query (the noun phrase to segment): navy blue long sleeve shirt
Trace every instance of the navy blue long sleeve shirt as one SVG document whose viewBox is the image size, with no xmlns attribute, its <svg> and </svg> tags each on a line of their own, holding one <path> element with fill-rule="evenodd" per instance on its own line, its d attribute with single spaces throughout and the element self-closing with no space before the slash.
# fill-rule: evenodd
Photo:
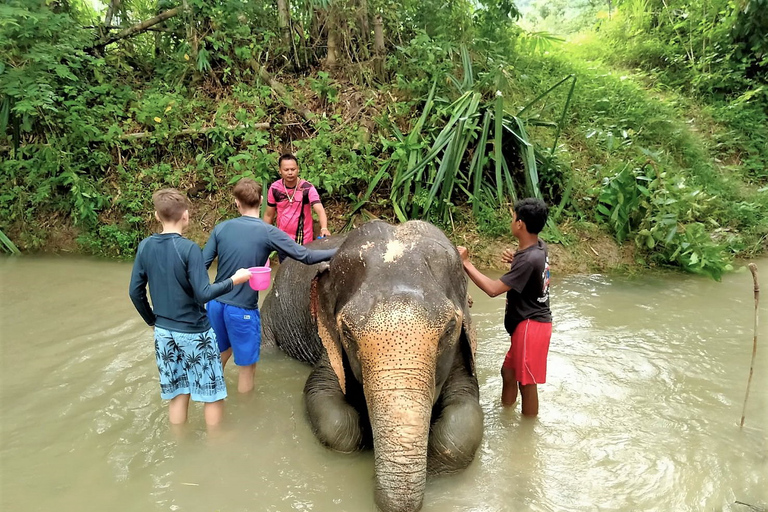
<svg viewBox="0 0 768 512">
<path fill-rule="evenodd" d="M 210 327 L 204 304 L 209 301 L 232 290 L 234 286 L 232 279 L 224 279 L 215 284 L 210 284 L 201 249 L 194 242 L 175 233 L 155 234 L 143 240 L 139 245 L 132 272 L 129 294 L 135 307 L 147 324 L 179 332 L 194 333 L 207 331 Z M 148 283 L 152 303 L 150 307 L 146 291 Z"/>
<path fill-rule="evenodd" d="M 285 232 L 255 217 L 242 216 L 222 222 L 215 226 L 203 250 L 203 257 L 206 268 L 210 267 L 213 260 L 218 256 L 216 283 L 223 281 L 238 269 L 265 265 L 269 255 L 274 250 L 308 265 L 329 260 L 336 253 L 338 249 L 311 250 L 294 242 Z M 246 309 L 257 309 L 259 293 L 248 286 L 241 286 L 216 299 L 220 302 Z"/>
</svg>

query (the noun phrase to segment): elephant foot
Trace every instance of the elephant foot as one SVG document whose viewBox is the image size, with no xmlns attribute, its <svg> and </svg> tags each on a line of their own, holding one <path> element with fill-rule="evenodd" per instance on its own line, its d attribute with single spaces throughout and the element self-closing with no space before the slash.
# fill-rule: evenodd
<svg viewBox="0 0 768 512">
<path fill-rule="evenodd" d="M 483 427 L 483 413 L 479 403 L 472 401 L 463 401 L 448 405 L 442 412 L 438 419 L 432 425 L 429 439 L 427 469 L 429 474 L 446 474 L 464 469 L 471 463 L 482 439 Z"/>
<path fill-rule="evenodd" d="M 329 408 L 321 413 L 315 413 L 312 420 L 313 413 L 310 411 L 311 424 L 316 437 L 326 446 L 336 451 L 347 453 L 359 450 L 362 444 L 362 434 L 359 425 L 359 417 L 356 411 L 350 406 Z"/>
<path fill-rule="evenodd" d="M 351 405 L 347 401 L 332 373 L 332 369 L 325 367 L 318 367 L 312 372 L 305 386 L 305 402 L 310 424 L 315 435 L 321 443 L 334 450 L 345 453 L 357 451 L 362 447 L 364 438 L 360 423 L 360 416 L 357 410 Z"/>
</svg>

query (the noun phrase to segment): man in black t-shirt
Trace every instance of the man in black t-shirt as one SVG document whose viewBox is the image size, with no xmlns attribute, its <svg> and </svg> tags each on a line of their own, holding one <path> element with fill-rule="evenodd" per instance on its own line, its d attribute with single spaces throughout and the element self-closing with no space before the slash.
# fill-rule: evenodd
<svg viewBox="0 0 768 512">
<path fill-rule="evenodd" d="M 549 305 L 549 284 L 550 278 L 547 245 L 537 237 L 546 223 L 548 212 L 546 204 L 541 199 L 529 198 L 517 202 L 514 206 L 511 228 L 513 236 L 519 240 L 518 250 L 510 257 L 505 252 L 504 261 L 511 263 L 510 271 L 497 280 L 493 280 L 483 274 L 469 261 L 467 248 L 458 247 L 466 273 L 479 288 L 492 297 L 507 292 L 507 300 L 504 322 L 507 331 L 511 337 L 511 344 L 501 370 L 503 384 L 502 395 L 502 404 L 509 407 L 515 403 L 519 385 L 522 401 L 522 414 L 529 416 L 538 415 L 538 399 L 537 384 L 546 382 L 546 362 L 552 329 L 551 316 Z"/>
</svg>

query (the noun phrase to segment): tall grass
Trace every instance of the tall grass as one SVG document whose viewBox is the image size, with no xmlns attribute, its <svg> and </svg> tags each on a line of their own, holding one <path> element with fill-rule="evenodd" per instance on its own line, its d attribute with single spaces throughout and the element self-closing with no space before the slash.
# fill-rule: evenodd
<svg viewBox="0 0 768 512">
<path fill-rule="evenodd" d="M 0 230 L 0 247 L 2 250 L 4 252 L 12 254 L 20 254 L 19 250 L 13 242 L 6 236 L 2 230 Z"/>
<path fill-rule="evenodd" d="M 615 71 L 597 62 L 584 60 L 568 52 L 517 61 L 517 70 L 530 78 L 525 85 L 547 93 L 546 83 L 564 75 L 575 74 L 579 77 L 570 101 L 569 118 L 564 121 L 561 137 L 564 147 L 560 152 L 569 159 L 574 171 L 574 182 L 568 184 L 569 205 L 557 208 L 557 213 L 576 220 L 601 223 L 620 241 L 635 242 L 639 257 L 658 264 L 673 265 L 718 279 L 727 270 L 734 255 L 746 255 L 760 250 L 768 234 L 768 195 L 742 182 L 739 175 L 720 166 L 714 158 L 716 141 L 709 138 L 711 132 L 699 129 L 691 121 L 690 103 L 670 90 L 651 90 L 629 72 Z"/>
<path fill-rule="evenodd" d="M 458 199 L 468 199 L 476 216 L 482 206 L 496 207 L 517 199 L 521 195 L 542 198 L 534 146 L 526 130 L 528 120 L 522 116 L 551 92 L 574 77 L 567 77 L 523 107 L 517 115 L 510 114 L 505 103 L 505 95 L 500 86 L 501 80 L 494 80 L 498 87 L 490 100 L 487 93 L 474 79 L 472 60 L 464 47 L 460 52 L 463 73 L 461 79 L 453 75 L 447 77 L 458 97 L 449 103 L 436 93 L 437 81 L 434 82 L 421 110 L 421 114 L 407 136 L 394 124 L 387 126 L 394 140 L 384 140 L 385 150 L 391 155 L 370 183 L 364 195 L 352 209 L 352 214 L 368 201 L 372 193 L 387 177 L 391 177 L 390 200 L 395 213 L 401 222 L 411 218 L 426 218 L 447 222 Z M 563 110 L 559 123 L 548 123 L 557 129 L 555 144 L 567 115 Z M 568 108 L 573 91 L 572 85 L 564 109 Z M 429 130 L 428 126 L 442 126 L 438 131 Z M 515 172 L 519 166 L 523 173 Z"/>
</svg>

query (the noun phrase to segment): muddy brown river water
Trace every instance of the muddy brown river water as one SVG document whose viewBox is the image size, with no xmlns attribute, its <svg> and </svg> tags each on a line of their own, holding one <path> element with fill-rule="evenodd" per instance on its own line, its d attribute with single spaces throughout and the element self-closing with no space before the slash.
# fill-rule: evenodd
<svg viewBox="0 0 768 512">
<path fill-rule="evenodd" d="M 762 271 L 761 336 L 744 429 L 738 428 L 751 359 L 754 306 L 751 275 L 745 269 L 728 275 L 719 283 L 691 275 L 667 274 L 648 277 L 552 276 L 554 327 L 547 382 L 540 387 L 540 416 L 533 421 L 499 405 L 501 382 L 498 370 L 509 342 L 502 325 L 504 298 L 489 299 L 472 286 L 473 314 L 479 334 L 477 365 L 485 423 L 484 439 L 473 464 L 461 474 L 429 479 L 423 508 L 425 512 L 558 511 L 718 511 L 749 512 L 768 503 L 768 259 L 757 262 Z M 305 421 L 301 393 L 309 368 L 270 348 L 263 350 L 253 394 L 238 396 L 235 368 L 227 368 L 228 398 L 225 424 L 217 435 L 207 434 L 199 407 L 192 406 L 190 423 L 179 431 L 169 429 L 165 405 L 160 399 L 151 332 L 133 309 L 127 295 L 131 263 L 55 257 L 0 258 L 0 511 L 76 512 L 114 510 L 124 512 L 373 511 L 373 458 L 370 452 L 347 455 L 332 453 L 318 444 Z"/>
</svg>

